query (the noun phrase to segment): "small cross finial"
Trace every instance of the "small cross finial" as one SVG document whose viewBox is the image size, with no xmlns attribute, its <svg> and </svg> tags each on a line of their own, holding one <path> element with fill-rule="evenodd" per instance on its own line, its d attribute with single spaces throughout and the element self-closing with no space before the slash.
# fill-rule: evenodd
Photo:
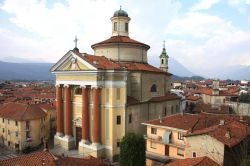
<svg viewBox="0 0 250 166">
<path fill-rule="evenodd" d="M 165 48 L 165 40 L 163 40 L 163 48 Z"/>
<path fill-rule="evenodd" d="M 76 35 L 74 40 L 75 44 L 75 48 L 77 48 L 77 45 L 78 39 Z"/>
<path fill-rule="evenodd" d="M 122 7 L 120 4 L 120 9 L 121 11 Z"/>
</svg>

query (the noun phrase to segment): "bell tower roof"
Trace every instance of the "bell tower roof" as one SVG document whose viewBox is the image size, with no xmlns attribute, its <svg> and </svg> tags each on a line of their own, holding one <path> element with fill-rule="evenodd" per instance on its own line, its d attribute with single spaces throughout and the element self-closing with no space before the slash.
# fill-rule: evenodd
<svg viewBox="0 0 250 166">
<path fill-rule="evenodd" d="M 163 41 L 163 48 L 162 52 L 160 56 L 160 58 L 169 58 L 169 57 L 166 51 L 165 46 L 165 41 Z"/>
<path fill-rule="evenodd" d="M 120 9 L 114 12 L 113 18 L 114 17 L 128 17 L 128 13 L 125 11 L 121 9 L 121 5 L 120 8 Z"/>
</svg>

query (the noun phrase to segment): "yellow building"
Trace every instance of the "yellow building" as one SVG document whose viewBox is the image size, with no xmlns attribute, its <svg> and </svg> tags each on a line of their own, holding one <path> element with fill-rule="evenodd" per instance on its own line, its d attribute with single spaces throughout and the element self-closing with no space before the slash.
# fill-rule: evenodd
<svg viewBox="0 0 250 166">
<path fill-rule="evenodd" d="M 51 121 L 54 115 L 54 111 L 49 109 L 45 108 L 45 106 L 33 105 L 18 103 L 8 103 L 1 106 L 0 111 L 0 143 L 5 145 L 9 148 L 13 150 L 22 150 L 29 146 L 31 147 L 40 145 L 43 141 L 44 138 L 49 138 L 51 129 Z"/>
<path fill-rule="evenodd" d="M 158 119 L 148 121 L 142 124 L 147 126 L 147 132 L 146 141 L 147 145 L 146 150 L 146 162 L 147 166 L 163 165 L 177 159 L 183 159 L 208 156 L 208 157 L 220 165 L 232 166 L 237 165 L 241 162 L 244 156 L 244 152 L 247 151 L 247 147 L 243 141 L 247 141 L 250 134 L 250 129 L 247 125 L 248 121 L 243 119 L 239 120 L 239 117 L 232 115 L 210 114 L 201 113 L 203 114 L 177 114 Z"/>
<path fill-rule="evenodd" d="M 177 113 L 180 109 L 180 98 L 174 95 L 169 94 L 171 75 L 168 71 L 168 56 L 164 47 L 159 59 L 160 63 L 160 68 L 155 67 L 147 63 L 147 52 L 150 46 L 132 39 L 129 36 L 129 23 L 130 19 L 125 11 L 121 9 L 116 11 L 111 19 L 112 23 L 112 36 L 108 39 L 92 45 L 94 51 L 94 55 L 79 52 L 76 40 L 76 47 L 68 52 L 52 67 L 51 72 L 56 75 L 57 126 L 57 133 L 54 138 L 55 144 L 66 149 L 79 149 L 79 153 L 88 154 L 98 157 L 105 157 L 111 160 L 116 160 L 119 153 L 119 147 L 122 137 L 129 132 L 146 133 L 145 127 L 140 124 L 146 120 Z"/>
</svg>

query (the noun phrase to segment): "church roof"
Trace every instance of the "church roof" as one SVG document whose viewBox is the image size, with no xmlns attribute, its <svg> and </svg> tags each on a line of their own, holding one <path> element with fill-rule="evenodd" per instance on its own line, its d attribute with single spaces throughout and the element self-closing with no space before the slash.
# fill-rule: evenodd
<svg viewBox="0 0 250 166">
<path fill-rule="evenodd" d="M 108 70 L 108 69 L 119 70 L 139 71 L 146 71 L 153 72 L 164 73 L 170 75 L 171 75 L 170 73 L 163 71 L 149 64 L 145 63 L 138 63 L 134 62 L 126 63 L 118 63 L 108 59 L 104 56 L 98 56 L 87 54 L 78 54 L 81 58 L 85 60 L 92 65 L 99 69 Z"/>
<path fill-rule="evenodd" d="M 113 17 L 128 17 L 128 13 L 120 8 L 119 10 L 115 11 Z"/>
<path fill-rule="evenodd" d="M 140 42 L 130 38 L 131 37 L 125 36 L 113 36 L 108 39 L 98 43 L 92 45 L 91 47 L 94 48 L 97 46 L 101 45 L 116 44 L 128 44 L 139 45 L 144 47 L 148 49 L 150 48 L 150 46 L 146 44 Z"/>
</svg>

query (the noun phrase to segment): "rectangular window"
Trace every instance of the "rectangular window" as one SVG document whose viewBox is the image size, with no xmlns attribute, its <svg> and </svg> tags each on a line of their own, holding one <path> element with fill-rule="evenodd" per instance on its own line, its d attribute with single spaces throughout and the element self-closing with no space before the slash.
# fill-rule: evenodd
<svg viewBox="0 0 250 166">
<path fill-rule="evenodd" d="M 10 135 L 10 130 L 8 130 L 8 135 Z"/>
<path fill-rule="evenodd" d="M 8 125 L 9 123 L 9 118 L 8 120 Z"/>
<path fill-rule="evenodd" d="M 129 114 L 129 123 L 132 123 L 132 114 Z"/>
<path fill-rule="evenodd" d="M 18 126 L 18 121 L 15 121 L 15 125 Z"/>
<path fill-rule="evenodd" d="M 18 132 L 15 132 L 16 136 L 17 138 L 18 136 Z"/>
<path fill-rule="evenodd" d="M 193 152 L 192 155 L 193 158 L 197 157 L 196 156 L 196 152 Z"/>
<path fill-rule="evenodd" d="M 155 128 L 151 128 L 151 134 L 157 134 L 157 129 Z"/>
<path fill-rule="evenodd" d="M 30 122 L 28 121 L 26 121 L 26 130 L 29 130 L 30 128 Z"/>
<path fill-rule="evenodd" d="M 164 111 L 164 116 L 167 116 L 167 110 L 165 106 Z"/>
<path fill-rule="evenodd" d="M 157 149 L 157 144 L 153 142 L 151 142 L 151 148 L 153 149 Z"/>
<path fill-rule="evenodd" d="M 178 107 L 178 105 L 176 105 L 176 112 L 179 112 Z"/>
<path fill-rule="evenodd" d="M 128 23 L 125 23 L 125 31 L 128 32 Z"/>
<path fill-rule="evenodd" d="M 177 150 L 177 155 L 180 156 L 184 157 L 184 150 L 179 148 Z"/>
<path fill-rule="evenodd" d="M 106 89 L 106 102 L 109 102 L 109 89 Z"/>
<path fill-rule="evenodd" d="M 116 99 L 119 100 L 120 100 L 120 88 L 117 88 L 116 95 Z"/>
<path fill-rule="evenodd" d="M 117 117 L 117 123 L 116 121 L 117 125 L 119 125 L 121 124 L 121 116 L 119 114 Z"/>
<path fill-rule="evenodd" d="M 5 131 L 3 127 L 2 131 L 4 134 Z"/>
<path fill-rule="evenodd" d="M 183 135 L 182 133 L 178 133 L 178 139 L 180 140 L 184 140 Z"/>
<path fill-rule="evenodd" d="M 114 31 L 117 31 L 117 22 L 114 22 Z"/>
<path fill-rule="evenodd" d="M 2 120 L 3 124 L 4 122 L 4 117 Z"/>
<path fill-rule="evenodd" d="M 117 147 L 120 147 L 120 139 L 117 139 Z"/>
</svg>

